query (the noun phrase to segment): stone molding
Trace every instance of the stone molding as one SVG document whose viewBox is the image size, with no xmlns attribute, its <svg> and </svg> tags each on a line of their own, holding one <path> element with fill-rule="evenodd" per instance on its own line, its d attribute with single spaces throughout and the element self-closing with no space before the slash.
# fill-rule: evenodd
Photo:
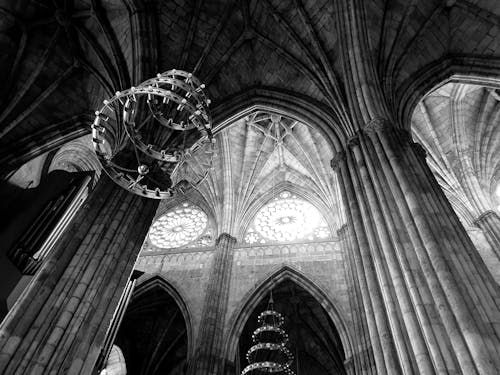
<svg viewBox="0 0 500 375">
<path fill-rule="evenodd" d="M 489 210 L 482 213 L 474 220 L 474 224 L 479 225 L 483 222 L 489 220 L 487 219 L 495 218 L 500 219 L 499 215 L 494 211 L 493 210 Z"/>
</svg>

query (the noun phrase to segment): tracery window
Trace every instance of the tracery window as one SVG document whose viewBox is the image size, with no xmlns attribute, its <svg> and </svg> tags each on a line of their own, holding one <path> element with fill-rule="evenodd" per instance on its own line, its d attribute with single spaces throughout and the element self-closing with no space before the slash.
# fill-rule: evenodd
<svg viewBox="0 0 500 375">
<path fill-rule="evenodd" d="M 254 220 L 244 237 L 244 242 L 252 244 L 254 243 L 287 242 L 305 240 L 313 241 L 331 237 L 331 233 L 324 219 L 316 207 L 304 200 L 287 191 L 284 191 L 259 210 Z"/>
<path fill-rule="evenodd" d="M 174 208 L 157 219 L 151 227 L 149 234 L 149 238 L 152 244 L 160 248 L 194 247 L 210 246 L 213 241 L 213 237 L 211 229 L 208 224 L 208 216 L 198 207 L 184 202 L 183 204 Z"/>
</svg>

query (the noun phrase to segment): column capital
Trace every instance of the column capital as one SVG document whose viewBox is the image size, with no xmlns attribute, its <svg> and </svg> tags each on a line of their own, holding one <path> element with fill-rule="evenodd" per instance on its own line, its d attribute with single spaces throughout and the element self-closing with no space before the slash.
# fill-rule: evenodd
<svg viewBox="0 0 500 375">
<path fill-rule="evenodd" d="M 483 222 L 493 218 L 499 218 L 499 216 L 496 212 L 492 210 L 489 210 L 482 213 L 474 220 L 474 224 L 479 225 Z"/>
<path fill-rule="evenodd" d="M 352 148 L 355 146 L 359 146 L 360 142 L 359 139 L 359 135 L 357 134 L 355 135 L 350 137 L 347 141 L 347 148 L 353 149 Z"/>
<path fill-rule="evenodd" d="M 387 130 L 392 128 L 391 122 L 387 119 L 382 117 L 376 117 L 366 123 L 363 129 L 366 134 L 370 135 L 384 131 L 388 131 Z"/>
<path fill-rule="evenodd" d="M 338 237 L 342 237 L 343 235 L 347 234 L 348 230 L 348 223 L 344 224 L 337 230 L 337 235 Z"/>
<path fill-rule="evenodd" d="M 343 151 L 339 151 L 341 152 L 337 152 L 330 162 L 331 168 L 336 171 L 338 171 L 343 162 L 345 162 L 346 158 L 346 153 Z"/>
<path fill-rule="evenodd" d="M 229 234 L 227 233 L 221 233 L 216 240 L 216 245 L 220 243 L 221 241 L 225 241 L 231 243 L 236 243 L 237 241 L 237 239 Z"/>
</svg>

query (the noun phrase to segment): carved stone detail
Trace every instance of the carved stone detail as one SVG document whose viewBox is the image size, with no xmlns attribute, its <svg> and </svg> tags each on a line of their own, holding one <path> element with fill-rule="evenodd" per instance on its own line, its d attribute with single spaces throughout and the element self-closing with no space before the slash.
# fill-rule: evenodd
<svg viewBox="0 0 500 375">
<path fill-rule="evenodd" d="M 333 159 L 331 160 L 330 164 L 333 170 L 338 171 L 343 162 L 346 160 L 346 155 L 344 151 L 340 151 L 342 152 L 337 152 Z"/>
<path fill-rule="evenodd" d="M 355 135 L 351 137 L 350 137 L 347 142 L 347 147 L 349 148 L 353 148 L 355 146 L 359 146 L 360 143 L 359 139 L 359 135 Z"/>
<path fill-rule="evenodd" d="M 371 120 L 367 123 L 363 129 L 366 134 L 371 136 L 372 135 L 392 128 L 392 126 L 389 120 L 385 118 L 381 117 L 375 117 L 375 118 Z"/>
</svg>

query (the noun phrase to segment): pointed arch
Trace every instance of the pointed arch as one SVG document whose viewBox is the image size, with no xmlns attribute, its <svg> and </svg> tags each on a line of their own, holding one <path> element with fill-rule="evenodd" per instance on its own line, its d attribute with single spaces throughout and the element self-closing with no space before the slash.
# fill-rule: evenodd
<svg viewBox="0 0 500 375">
<path fill-rule="evenodd" d="M 324 104 L 303 96 L 291 92 L 287 92 L 273 88 L 253 88 L 233 96 L 227 100 L 217 105 L 213 110 L 214 126 L 214 133 L 217 133 L 238 120 L 251 113 L 258 110 L 263 111 L 274 112 L 291 118 L 314 128 L 321 132 L 332 146 L 334 150 L 338 151 L 342 149 L 342 145 L 347 139 L 346 131 L 340 122 L 328 107 Z"/>
<path fill-rule="evenodd" d="M 255 289 L 249 291 L 242 299 L 240 303 L 228 321 L 229 330 L 227 335 L 226 346 L 224 349 L 224 357 L 231 362 L 235 357 L 239 338 L 248 319 L 259 303 L 274 286 L 280 284 L 284 281 L 290 280 L 308 292 L 323 307 L 327 314 L 334 324 L 340 336 L 346 359 L 352 357 L 352 346 L 346 323 L 336 304 L 332 302 L 331 298 L 319 286 L 293 267 L 287 265 L 273 272 L 257 285 Z"/>
<path fill-rule="evenodd" d="M 187 358 L 191 358 L 194 353 L 194 334 L 192 324 L 192 314 L 190 311 L 185 298 L 182 294 L 178 285 L 171 281 L 167 281 L 161 274 L 156 273 L 142 277 L 136 286 L 130 303 L 131 304 L 138 298 L 157 288 L 164 291 L 170 295 L 176 303 L 180 310 L 184 319 L 186 327 L 188 343 Z"/>
<path fill-rule="evenodd" d="M 263 194 L 255 198 L 250 206 L 244 214 L 241 220 L 237 237 L 243 239 L 245 234 L 259 210 L 272 200 L 274 196 L 276 196 L 285 191 L 287 191 L 298 196 L 311 204 L 318 209 L 321 214 L 325 219 L 330 229 L 331 233 L 336 233 L 336 224 L 331 211 L 320 197 L 310 190 L 287 181 L 281 181 L 275 186 Z"/>
<path fill-rule="evenodd" d="M 500 58 L 495 58 L 491 56 L 457 56 L 449 57 L 449 56 L 433 62 L 425 66 L 415 73 L 410 76 L 397 90 L 401 98 L 397 109 L 399 122 L 408 130 L 410 130 L 411 122 L 411 118 L 415 108 L 422 98 L 429 92 L 440 86 L 450 82 L 470 83 L 499 88 L 500 86 Z"/>
</svg>

